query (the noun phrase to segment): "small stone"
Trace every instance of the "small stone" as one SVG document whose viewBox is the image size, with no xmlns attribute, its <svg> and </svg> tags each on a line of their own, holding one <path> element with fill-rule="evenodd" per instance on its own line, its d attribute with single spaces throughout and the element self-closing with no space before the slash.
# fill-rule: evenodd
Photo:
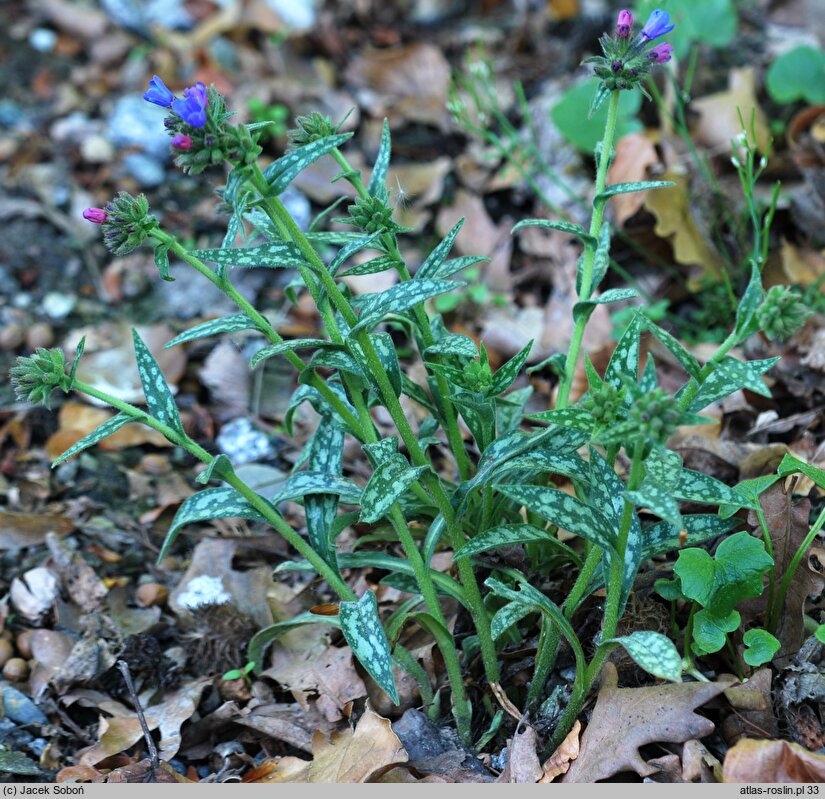
<svg viewBox="0 0 825 799">
<path fill-rule="evenodd" d="M 239 418 L 224 424 L 216 440 L 217 446 L 222 453 L 228 456 L 234 465 L 238 465 L 267 459 L 277 454 L 269 435 L 257 429 L 248 418 Z"/>
<path fill-rule="evenodd" d="M 25 329 L 22 325 L 15 323 L 11 323 L 0 329 L 0 349 L 10 351 L 15 350 L 22 344 L 25 339 L 26 333 Z"/>
<path fill-rule="evenodd" d="M 167 474 L 171 471 L 171 466 L 167 457 L 157 454 L 152 453 L 144 456 L 141 460 L 141 468 L 147 474 L 153 476 L 159 476 Z"/>
<path fill-rule="evenodd" d="M 14 654 L 14 648 L 11 642 L 0 638 L 0 667 L 4 666 L 11 659 Z"/>
<path fill-rule="evenodd" d="M 36 323 L 30 327 L 26 336 L 26 343 L 30 350 L 34 350 L 38 348 L 49 348 L 54 342 L 54 333 L 52 327 L 48 323 L 43 322 Z"/>
<path fill-rule="evenodd" d="M 18 634 L 16 641 L 16 647 L 19 654 L 26 659 L 30 659 L 32 656 L 32 640 L 34 632 L 33 630 L 25 630 Z"/>
<path fill-rule="evenodd" d="M 136 147 L 158 159 L 165 159 L 169 157 L 169 138 L 163 120 L 167 112 L 158 106 L 145 102 L 142 97 L 129 95 L 121 98 L 116 102 L 112 113 L 107 120 L 106 137 L 118 148 Z"/>
<path fill-rule="evenodd" d="M 165 170 L 163 165 L 153 157 L 143 153 L 130 153 L 123 157 L 123 165 L 127 173 L 143 188 L 153 188 L 162 184 L 165 178 Z"/>
<path fill-rule="evenodd" d="M 115 151 L 113 146 L 106 138 L 101 135 L 94 135 L 82 140 L 80 147 L 81 156 L 86 161 L 90 163 L 109 163 L 114 157 Z"/>
<path fill-rule="evenodd" d="M 30 698 L 14 687 L 9 685 L 0 685 L 0 691 L 2 691 L 3 711 L 5 718 L 20 725 L 34 724 L 41 725 L 48 724 L 48 719 L 45 715 L 34 703 Z"/>
<path fill-rule="evenodd" d="M 4 678 L 13 682 L 22 682 L 28 678 L 30 670 L 27 661 L 18 657 L 9 659 L 4 665 L 2 672 Z"/>
<path fill-rule="evenodd" d="M 44 297 L 42 303 L 42 309 L 49 317 L 55 320 L 61 320 L 67 317 L 74 308 L 77 302 L 77 297 L 73 294 L 65 294 L 61 292 L 49 292 Z"/>
<path fill-rule="evenodd" d="M 135 594 L 135 598 L 138 605 L 145 608 L 157 606 L 162 606 L 166 601 L 169 595 L 169 591 L 164 585 L 157 583 L 146 583 L 138 587 Z"/>
<path fill-rule="evenodd" d="M 29 43 L 31 47 L 39 52 L 51 52 L 54 48 L 57 42 L 58 36 L 56 32 L 47 28 L 34 28 L 29 35 Z"/>
</svg>

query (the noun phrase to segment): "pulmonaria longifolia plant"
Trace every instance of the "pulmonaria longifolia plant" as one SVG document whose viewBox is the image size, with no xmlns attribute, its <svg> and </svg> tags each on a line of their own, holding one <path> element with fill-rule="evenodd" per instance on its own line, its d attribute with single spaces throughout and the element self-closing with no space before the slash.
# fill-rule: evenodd
<svg viewBox="0 0 825 799">
<path fill-rule="evenodd" d="M 397 702 L 394 669 L 407 670 L 436 714 L 442 689 L 402 643 L 405 626 L 416 624 L 432 635 L 441 653 L 455 721 L 462 738 L 470 742 L 488 728 L 494 712 L 485 683 L 500 697 L 500 653 L 530 634 L 535 613 L 540 621 L 534 672 L 528 691 L 508 686 L 512 701 L 543 718 L 556 743 L 568 733 L 611 650 L 621 644 L 640 665 L 656 676 L 678 681 L 691 663 L 664 634 L 642 630 L 618 636 L 618 626 L 640 568 L 654 556 L 723 536 L 739 524 L 732 513 L 682 513 L 681 500 L 734 510 L 758 507 L 758 496 L 686 468 L 666 443 L 677 427 L 703 422 L 700 410 L 741 388 L 768 394 L 760 378 L 777 358 L 745 362 L 727 354 L 762 326 L 785 337 L 805 319 L 793 297 L 785 291 L 764 293 L 757 265 L 739 307 L 736 328 L 704 365 L 640 308 L 622 336 L 603 376 L 583 357 L 588 389 L 574 405 L 569 402 L 586 323 L 597 304 L 634 300 L 635 290 L 615 288 L 596 294 L 608 270 L 611 231 L 603 216 L 611 196 L 669 185 L 661 182 L 607 184 L 620 92 L 637 90 L 652 66 L 670 59 L 670 45 L 653 42 L 673 28 L 666 13 L 657 10 L 636 36 L 630 11 L 621 11 L 614 35 L 602 37 L 603 56 L 595 59 L 601 85 L 594 103 L 608 102 L 609 113 L 599 151 L 590 230 L 566 221 L 526 220 L 517 224 L 556 228 L 582 241 L 570 351 L 552 364 L 560 378 L 555 408 L 526 417 L 530 387 L 512 389 L 529 355 L 530 345 L 494 372 L 482 345 L 449 330 L 427 302 L 462 285 L 455 277 L 480 259 L 449 256 L 462 219 L 411 274 L 397 245 L 399 232 L 385 183 L 392 150 L 386 123 L 375 164 L 367 184 L 339 149 L 350 137 L 320 113 L 298 118 L 287 153 L 261 170 L 256 125 L 234 125 L 217 90 L 196 83 L 178 99 L 156 76 L 144 97 L 171 111 L 165 122 L 180 167 L 192 174 L 226 162 L 230 171 L 220 194 L 231 216 L 221 247 L 190 251 L 150 213 L 145 198 L 121 193 L 102 209 L 87 209 L 86 219 L 101 226 L 105 243 L 116 255 L 152 245 L 161 276 L 170 281 L 173 261 L 188 265 L 234 300 L 239 312 L 198 325 L 167 343 L 168 348 L 208 336 L 251 329 L 267 340 L 250 365 L 281 356 L 295 368 L 299 382 L 284 419 L 289 431 L 298 405 L 310 403 L 318 423 L 294 472 L 276 494 L 260 494 L 242 480 L 224 455 L 214 455 L 189 437 L 156 360 L 135 332 L 134 345 L 147 406 L 137 408 L 75 378 L 82 344 L 68 370 L 62 351 L 48 350 L 20 359 L 12 374 L 20 398 L 46 403 L 54 389 L 77 392 L 111 404 L 119 413 L 61 455 L 59 464 L 130 422 L 145 423 L 207 465 L 196 480 L 207 487 L 182 503 L 160 552 L 164 558 L 184 526 L 223 517 L 241 517 L 272 526 L 301 556 L 276 570 L 314 570 L 339 598 L 337 616 L 299 615 L 259 632 L 249 645 L 250 668 L 262 669 L 268 644 L 295 625 L 324 622 L 338 626 L 366 671 Z M 317 306 L 323 332 L 319 337 L 287 340 L 231 285 L 233 267 L 294 269 Z M 352 231 L 301 230 L 279 197 L 302 170 L 321 157 L 333 157 L 357 195 L 343 220 Z M 410 595 L 382 621 L 373 591 L 356 597 L 343 571 L 367 566 L 387 573 L 384 582 Z M 640 336 L 655 335 L 685 370 L 685 382 L 674 396 L 660 387 L 652 357 L 640 371 Z M 601 629 L 591 647 L 578 640 L 576 612 L 599 590 L 606 592 Z M 335 541 L 355 521 L 378 532 L 368 540 L 397 540 L 393 555 L 364 543 L 353 552 L 340 552 Z M 399 282 L 384 291 L 354 296 L 341 278 L 395 270 Z M 372 474 L 364 486 L 344 476 L 343 451 L 347 436 L 359 442 Z M 562 637 L 573 650 L 576 677 L 564 690 L 547 691 Z M 424 385 L 405 374 L 396 350 L 403 339 L 414 345 L 427 370 Z M 523 571 L 482 556 L 491 549 L 522 544 L 528 554 Z M 296 529 L 278 509 L 286 499 L 303 504 L 305 522 Z M 455 565 L 448 574 L 431 568 L 438 549 L 452 550 Z M 395 433 L 381 438 L 372 411 L 383 406 Z M 419 405 L 424 421 L 415 427 L 401 403 Z M 460 608 L 460 647 L 447 620 Z M 554 478 L 570 481 L 574 494 L 553 488 Z M 565 585 L 564 595 L 547 594 L 537 586 Z"/>
</svg>

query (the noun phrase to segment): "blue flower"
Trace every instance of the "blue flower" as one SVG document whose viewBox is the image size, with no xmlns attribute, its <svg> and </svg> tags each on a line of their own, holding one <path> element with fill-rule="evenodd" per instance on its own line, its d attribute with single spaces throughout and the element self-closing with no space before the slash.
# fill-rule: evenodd
<svg viewBox="0 0 825 799">
<path fill-rule="evenodd" d="M 670 20 L 669 14 L 661 9 L 656 9 L 651 14 L 641 32 L 641 36 L 648 40 L 652 40 L 668 33 L 673 30 L 675 26 Z"/>
<path fill-rule="evenodd" d="M 149 83 L 150 88 L 143 95 L 144 99 L 149 102 L 165 108 L 170 107 L 175 98 L 173 94 L 164 83 L 159 76 L 155 75 Z"/>
<path fill-rule="evenodd" d="M 208 102 L 206 87 L 203 83 L 199 82 L 184 90 L 184 99 L 174 99 L 171 104 L 172 111 L 192 127 L 201 128 L 206 124 L 207 116 L 206 110 Z"/>
</svg>

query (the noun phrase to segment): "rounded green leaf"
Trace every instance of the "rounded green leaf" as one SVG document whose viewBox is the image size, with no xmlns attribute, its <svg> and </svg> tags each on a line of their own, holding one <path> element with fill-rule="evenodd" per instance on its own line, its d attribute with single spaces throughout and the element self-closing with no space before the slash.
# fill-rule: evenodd
<svg viewBox="0 0 825 799">
<path fill-rule="evenodd" d="M 671 640 L 662 634 L 650 631 L 638 631 L 626 636 L 612 639 L 608 642 L 618 643 L 623 646 L 628 653 L 638 665 L 653 676 L 669 680 L 673 682 L 681 682 L 682 668 L 682 659 L 676 647 Z"/>
<path fill-rule="evenodd" d="M 781 644 L 779 640 L 765 629 L 755 628 L 746 632 L 743 637 L 743 642 L 747 647 L 743 654 L 744 661 L 752 666 L 759 666 L 771 661 L 773 657 L 781 648 Z"/>
</svg>

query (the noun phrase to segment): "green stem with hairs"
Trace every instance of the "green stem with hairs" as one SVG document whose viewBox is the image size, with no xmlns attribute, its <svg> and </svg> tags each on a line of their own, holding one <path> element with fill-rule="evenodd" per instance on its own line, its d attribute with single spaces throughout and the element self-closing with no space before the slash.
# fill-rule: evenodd
<svg viewBox="0 0 825 799">
<path fill-rule="evenodd" d="M 273 506 L 257 493 L 233 472 L 221 477 L 250 503 L 283 538 L 310 563 L 319 575 L 325 579 L 342 600 L 350 601 L 358 599 L 350 588 L 334 570 L 286 521 Z M 207 464 L 211 463 L 214 457 L 190 438 L 156 419 L 137 407 L 81 381 L 74 379 L 71 389 L 102 401 L 162 434 L 170 442 L 183 448 L 199 460 Z"/>
<path fill-rule="evenodd" d="M 613 90 L 610 95 L 606 125 L 602 142 L 595 187 L 596 199 L 605 189 L 608 168 L 610 163 L 618 116 L 618 108 L 621 91 Z M 563 408 L 567 406 L 587 320 L 587 315 L 580 315 L 575 324 L 565 364 L 564 376 L 561 381 L 556 404 L 556 408 Z M 596 248 L 596 243 L 587 243 L 585 247 L 584 260 L 582 268 L 579 301 L 587 300 L 591 297 Z M 594 202 L 589 231 L 589 236 L 597 243 L 601 232 L 606 202 Z"/>
</svg>

